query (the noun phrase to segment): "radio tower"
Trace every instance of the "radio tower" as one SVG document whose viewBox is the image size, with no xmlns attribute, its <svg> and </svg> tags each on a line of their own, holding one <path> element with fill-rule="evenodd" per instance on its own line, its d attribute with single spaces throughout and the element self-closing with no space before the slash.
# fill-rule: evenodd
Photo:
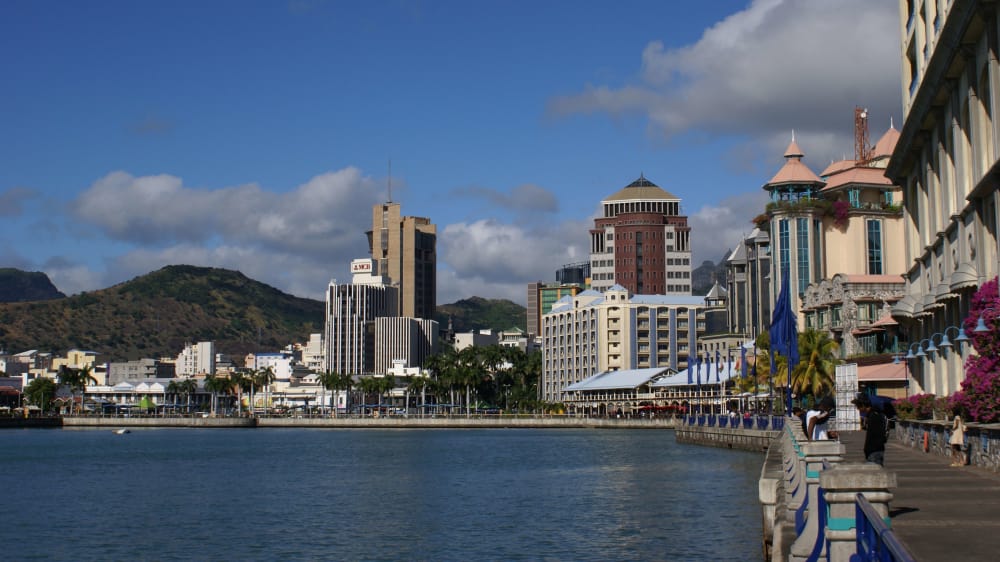
<svg viewBox="0 0 1000 562">
<path fill-rule="evenodd" d="M 855 107 L 855 158 L 857 165 L 861 166 L 866 164 L 871 158 L 872 148 L 869 137 L 868 118 L 868 110 L 860 107 Z"/>
</svg>

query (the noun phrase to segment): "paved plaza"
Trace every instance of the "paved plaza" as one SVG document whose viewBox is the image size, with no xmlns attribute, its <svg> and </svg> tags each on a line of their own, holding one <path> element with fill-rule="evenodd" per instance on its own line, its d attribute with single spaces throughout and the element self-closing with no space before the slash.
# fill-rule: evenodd
<svg viewBox="0 0 1000 562">
<path fill-rule="evenodd" d="M 897 536 L 920 562 L 944 561 L 1000 561 L 1000 474 L 969 466 L 956 468 L 950 467 L 950 459 L 910 448 L 892 440 L 887 447 L 885 468 L 897 474 L 898 488 L 893 491 L 894 498 L 890 505 L 891 525 Z M 863 432 L 842 432 L 841 439 L 847 449 L 846 462 L 863 462 Z"/>
</svg>

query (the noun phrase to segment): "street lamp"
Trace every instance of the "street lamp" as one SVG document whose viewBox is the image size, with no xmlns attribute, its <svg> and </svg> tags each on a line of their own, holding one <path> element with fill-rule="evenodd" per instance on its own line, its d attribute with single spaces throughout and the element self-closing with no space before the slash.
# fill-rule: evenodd
<svg viewBox="0 0 1000 562">
<path fill-rule="evenodd" d="M 999 310 L 996 307 L 988 306 L 980 311 L 978 318 L 976 327 L 973 330 L 973 332 L 978 333 L 988 332 L 992 329 L 987 325 L 983 315 L 987 312 Z M 991 320 L 992 322 L 995 318 Z"/>
</svg>

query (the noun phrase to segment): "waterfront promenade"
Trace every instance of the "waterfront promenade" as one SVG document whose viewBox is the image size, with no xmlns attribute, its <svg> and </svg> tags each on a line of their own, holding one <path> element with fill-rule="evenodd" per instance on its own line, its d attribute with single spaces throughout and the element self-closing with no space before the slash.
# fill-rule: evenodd
<svg viewBox="0 0 1000 562">
<path fill-rule="evenodd" d="M 955 468 L 949 467 L 950 459 L 911 448 L 898 441 L 892 440 L 887 444 L 885 469 L 897 474 L 897 485 L 890 506 L 891 527 L 898 538 L 920 562 L 953 561 L 994 561 L 1000 559 L 1000 474 L 971 466 Z M 845 462 L 865 462 L 862 453 L 864 432 L 842 432 L 840 438 L 846 449 Z"/>
</svg>

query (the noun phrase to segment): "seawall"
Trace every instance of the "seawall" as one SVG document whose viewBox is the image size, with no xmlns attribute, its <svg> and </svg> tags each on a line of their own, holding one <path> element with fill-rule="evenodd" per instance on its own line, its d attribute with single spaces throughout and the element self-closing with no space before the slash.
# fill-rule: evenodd
<svg viewBox="0 0 1000 562">
<path fill-rule="evenodd" d="M 245 428 L 366 428 L 393 429 L 416 428 L 432 429 L 457 428 L 584 428 L 607 429 L 673 429 L 679 426 L 679 422 L 672 419 L 626 419 L 582 418 L 561 416 L 549 417 L 464 417 L 458 416 L 425 418 L 387 417 L 378 418 L 366 417 L 312 418 L 279 417 L 243 418 L 159 417 L 108 417 L 70 416 L 62 418 L 61 426 L 82 428 L 95 427 L 105 428 L 180 427 Z"/>
<path fill-rule="evenodd" d="M 676 439 L 678 443 L 701 445 L 722 448 L 735 449 L 765 453 L 773 440 L 781 431 L 738 428 L 727 428 L 700 426 L 691 426 L 679 425 L 676 430 Z"/>
</svg>

